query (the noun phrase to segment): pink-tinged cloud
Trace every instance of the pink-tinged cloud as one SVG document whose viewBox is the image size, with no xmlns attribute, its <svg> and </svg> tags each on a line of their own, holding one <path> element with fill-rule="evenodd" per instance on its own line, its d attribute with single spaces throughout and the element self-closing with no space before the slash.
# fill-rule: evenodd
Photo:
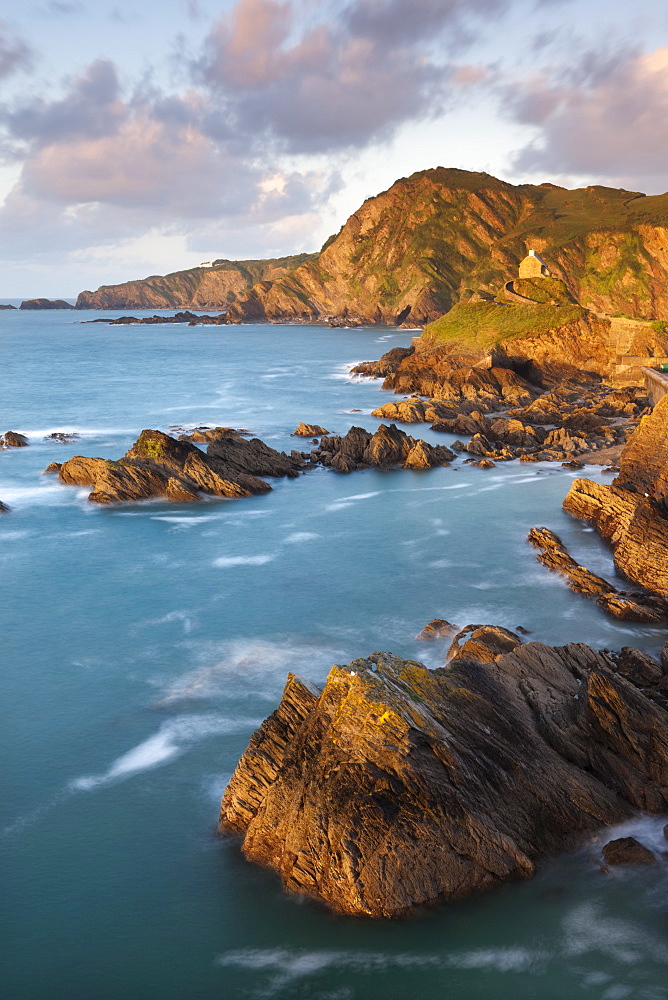
<svg viewBox="0 0 668 1000">
<path fill-rule="evenodd" d="M 589 174 L 618 178 L 622 176 L 641 178 L 665 177 L 665 165 L 668 158 L 668 46 L 649 54 L 622 53 L 605 60 L 590 60 L 581 76 L 573 66 L 566 78 L 555 82 L 543 76 L 525 82 L 505 94 L 506 103 L 517 121 L 538 126 L 539 139 L 521 151 L 515 161 L 520 168 L 555 172 Z"/>
<path fill-rule="evenodd" d="M 476 18 L 504 10 L 504 0 L 353 0 L 322 20 L 300 31 L 295 5 L 285 0 L 238 0 L 230 15 L 225 15 L 208 35 L 201 57 L 193 64 L 194 78 L 228 109 L 240 134 L 265 134 L 289 152 L 320 152 L 367 145 L 386 137 L 402 123 L 438 113 L 448 100 L 453 70 L 443 55 L 454 38 L 463 46 L 462 32 L 469 32 Z M 462 75 L 455 85 L 472 82 Z"/>
</svg>

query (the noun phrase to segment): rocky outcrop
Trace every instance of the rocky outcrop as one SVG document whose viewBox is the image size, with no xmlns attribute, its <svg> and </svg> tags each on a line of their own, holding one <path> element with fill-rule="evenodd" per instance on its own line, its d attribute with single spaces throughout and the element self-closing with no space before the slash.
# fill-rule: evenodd
<svg viewBox="0 0 668 1000">
<path fill-rule="evenodd" d="M 579 838 L 641 810 L 660 814 L 668 804 L 668 726 L 664 713 L 616 671 L 610 657 L 579 643 L 555 648 L 531 641 L 486 662 L 462 656 L 447 668 L 431 669 L 385 652 L 332 668 L 322 691 L 290 674 L 281 704 L 254 735 L 222 799 L 220 831 L 242 834 L 245 857 L 278 871 L 287 890 L 319 898 L 339 913 L 392 918 L 440 901 L 491 888 L 510 878 L 532 876 L 538 859 L 575 843 Z"/>
<path fill-rule="evenodd" d="M 611 544 L 616 568 L 630 580 L 663 597 L 668 596 L 668 395 L 659 402 L 650 415 L 643 418 L 622 452 L 619 475 L 611 485 L 602 485 L 586 479 L 575 479 L 564 502 L 564 508 L 572 514 L 592 521 L 603 538 Z"/>
<path fill-rule="evenodd" d="M 0 500 L 0 514 L 8 513 L 9 512 L 11 508 L 2 502 Z"/>
<path fill-rule="evenodd" d="M 64 300 L 51 300 L 44 298 L 37 298 L 29 300 L 24 300 L 20 305 L 20 310 L 66 310 L 75 309 L 72 304 Z"/>
<path fill-rule="evenodd" d="M 416 637 L 417 640 L 430 641 L 451 638 L 458 630 L 457 626 L 444 619 L 432 619 Z"/>
<path fill-rule="evenodd" d="M 296 436 L 314 438 L 329 434 L 329 431 L 320 425 L 311 424 L 307 424 L 300 422 L 291 436 Z"/>
<path fill-rule="evenodd" d="M 0 311 L 16 310 L 16 306 L 15 306 L 11 304 L 0 304 Z"/>
<path fill-rule="evenodd" d="M 188 311 L 177 312 L 174 316 L 162 316 L 157 314 L 147 317 L 123 316 L 111 319 L 107 317 L 99 318 L 84 322 L 93 323 L 104 323 L 108 325 L 152 325 L 175 324 L 185 324 L 189 326 L 204 325 L 223 325 L 227 322 L 225 313 L 214 316 L 206 315 L 198 315 Z"/>
<path fill-rule="evenodd" d="M 395 372 L 400 364 L 407 358 L 415 353 L 415 348 L 411 346 L 406 348 L 398 347 L 392 349 L 384 354 L 378 361 L 361 363 L 351 369 L 351 374 L 377 378 L 380 377 L 384 378 L 389 375 Z"/>
<path fill-rule="evenodd" d="M 88 501 L 99 503 L 135 502 L 153 497 L 163 497 L 176 502 L 196 501 L 207 495 L 226 497 L 242 497 L 267 492 L 272 488 L 259 476 L 296 476 L 305 463 L 300 459 L 291 458 L 270 448 L 258 439 L 246 441 L 239 437 L 217 437 L 210 441 L 206 455 L 190 442 L 178 441 L 158 430 L 144 430 L 125 456 L 118 461 L 77 456 L 63 463 L 57 471 L 62 483 L 93 487 Z"/>
<path fill-rule="evenodd" d="M 0 449 L 7 448 L 16 448 L 28 446 L 29 442 L 26 436 L 17 432 L 7 431 L 4 435 L 0 435 Z"/>
<path fill-rule="evenodd" d="M 566 577 L 571 590 L 584 596 L 595 600 L 598 605 L 615 617 L 630 621 L 658 623 L 668 619 L 668 600 L 651 593 L 621 591 L 608 581 L 598 576 L 572 559 L 559 537 L 549 529 L 543 527 L 530 529 L 527 541 L 541 550 L 537 558 L 542 564 Z"/>
<path fill-rule="evenodd" d="M 373 435 L 361 427 L 352 427 L 345 436 L 326 436 L 321 438 L 319 446 L 311 454 L 311 461 L 345 473 L 358 469 L 375 466 L 385 468 L 400 465 L 406 468 L 425 469 L 448 464 L 456 455 L 445 446 L 433 446 L 409 436 L 392 424 L 388 426 L 381 424 Z"/>
<path fill-rule="evenodd" d="M 633 837 L 625 837 L 608 842 L 602 849 L 603 858 L 606 864 L 611 866 L 626 865 L 658 865 L 657 859 L 652 852 Z"/>
<path fill-rule="evenodd" d="M 521 644 L 523 640 L 515 633 L 500 626 L 472 624 L 467 626 L 456 634 L 450 646 L 446 659 L 451 663 L 457 660 L 471 658 L 481 662 L 493 662 L 503 655 Z"/>
<path fill-rule="evenodd" d="M 80 439 L 81 435 L 75 432 L 53 432 L 43 437 L 44 442 L 51 443 L 66 444 L 76 440 Z"/>
</svg>

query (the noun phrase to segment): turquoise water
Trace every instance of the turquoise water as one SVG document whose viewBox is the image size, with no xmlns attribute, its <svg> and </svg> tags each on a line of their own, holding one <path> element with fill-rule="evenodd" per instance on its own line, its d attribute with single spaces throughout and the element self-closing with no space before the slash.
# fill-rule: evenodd
<svg viewBox="0 0 668 1000">
<path fill-rule="evenodd" d="M 242 1000 L 262 997 L 319 1000 L 488 1000 L 668 998 L 666 872 L 635 873 L 606 878 L 599 872 L 595 844 L 545 864 L 535 879 L 404 922 L 380 923 L 335 917 L 316 904 L 284 895 L 274 874 L 245 864 L 236 842 L 215 836 L 219 797 L 253 729 L 277 704 L 288 669 L 321 683 L 330 665 L 383 648 L 439 665 L 444 647 L 416 642 L 414 636 L 433 617 L 529 628 L 534 638 L 556 643 L 582 639 L 598 647 L 633 644 L 657 653 L 665 635 L 656 629 L 613 622 L 538 565 L 525 539 L 529 527 L 544 524 L 559 532 L 577 557 L 602 574 L 612 575 L 611 556 L 588 526 L 563 514 L 560 505 L 573 474 L 556 466 L 509 463 L 487 471 L 460 465 L 429 471 L 310 472 L 260 497 L 189 505 L 153 503 L 109 510 L 87 504 L 85 491 L 40 475 L 48 462 L 79 454 L 120 457 L 142 428 L 204 423 L 245 427 L 280 450 L 306 446 L 289 435 L 300 419 L 344 433 L 352 423 L 374 429 L 370 410 L 389 398 L 378 382 L 347 377 L 349 365 L 410 341 L 407 331 L 343 330 L 303 327 L 110 327 L 80 323 L 96 314 L 1 313 L 4 382 L 0 427 L 28 433 L 31 447 L 0 453 L 0 496 L 13 510 L 0 520 L 3 726 L 2 730 L 3 994 L 15 1000 Z M 663 821 L 640 817 L 625 828 L 659 848 Z M 66 446 L 41 441 L 52 430 L 78 430 L 83 439 Z M 420 427 L 419 434 L 434 442 L 453 440 Z"/>
</svg>

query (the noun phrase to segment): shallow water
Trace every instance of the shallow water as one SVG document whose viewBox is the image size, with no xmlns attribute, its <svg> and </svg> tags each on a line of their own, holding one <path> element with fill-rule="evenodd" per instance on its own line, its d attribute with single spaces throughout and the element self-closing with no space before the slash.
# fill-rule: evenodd
<svg viewBox="0 0 668 1000">
<path fill-rule="evenodd" d="M 609 552 L 587 526 L 563 513 L 560 505 L 573 474 L 555 465 L 507 463 L 486 471 L 461 465 L 430 471 L 365 471 L 346 476 L 319 469 L 291 481 L 274 481 L 270 495 L 191 506 L 155 502 L 123 508 L 94 508 L 83 490 L 40 476 L 48 462 L 79 454 L 119 458 L 144 427 L 205 423 L 245 427 L 277 448 L 309 447 L 289 435 L 300 419 L 344 433 L 352 423 L 374 429 L 370 410 L 387 399 L 378 382 L 349 378 L 349 365 L 410 341 L 409 332 L 298 327 L 108 327 L 81 323 L 97 314 L 1 313 L 5 383 L 0 428 L 27 432 L 31 447 L 0 453 L 0 496 L 13 510 L 0 520 L 1 608 L 5 654 L 2 818 L 5 991 L 14 1000 L 168 1000 L 266 997 L 329 1000 L 441 1000 L 582 998 L 662 1000 L 668 997 L 666 871 L 602 876 L 595 844 L 545 864 L 535 879 L 404 922 L 378 923 L 334 917 L 315 904 L 284 896 L 274 875 L 244 863 L 236 842 L 214 835 L 219 797 L 253 729 L 276 706 L 288 669 L 321 683 L 330 665 L 385 648 L 438 666 L 444 646 L 418 643 L 413 637 L 433 617 L 524 627 L 545 642 L 585 641 L 602 648 L 633 644 L 656 653 L 665 636 L 657 629 L 612 621 L 539 565 L 525 540 L 529 527 L 545 524 L 560 534 L 575 556 L 604 576 L 613 574 Z M 644 842 L 660 847 L 662 820 L 639 817 L 631 827 Z M 78 431 L 82 439 L 65 446 L 41 441 L 54 430 Z M 411 431 L 433 442 L 454 440 L 421 427 Z"/>
</svg>

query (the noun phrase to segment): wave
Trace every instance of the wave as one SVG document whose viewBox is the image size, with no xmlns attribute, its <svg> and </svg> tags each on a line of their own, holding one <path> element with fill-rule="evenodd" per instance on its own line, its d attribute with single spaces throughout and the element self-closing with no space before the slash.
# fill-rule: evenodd
<svg viewBox="0 0 668 1000">
<path fill-rule="evenodd" d="M 261 720 L 242 718 L 230 719 L 216 714 L 195 716 L 181 716 L 164 723 L 158 732 L 115 760 L 106 771 L 100 774 L 82 776 L 71 781 L 69 787 L 75 791 L 87 791 L 103 785 L 123 780 L 166 763 L 187 751 L 192 745 L 211 736 L 254 729 L 259 725 Z"/>
<path fill-rule="evenodd" d="M 311 532 L 296 532 L 283 539 L 283 544 L 294 544 L 309 541 L 321 537 L 319 534 Z"/>
<path fill-rule="evenodd" d="M 263 565 L 272 561 L 276 558 L 275 554 L 263 554 L 252 556 L 240 556 L 220 557 L 212 562 L 214 566 L 222 568 L 245 565 Z"/>
</svg>

